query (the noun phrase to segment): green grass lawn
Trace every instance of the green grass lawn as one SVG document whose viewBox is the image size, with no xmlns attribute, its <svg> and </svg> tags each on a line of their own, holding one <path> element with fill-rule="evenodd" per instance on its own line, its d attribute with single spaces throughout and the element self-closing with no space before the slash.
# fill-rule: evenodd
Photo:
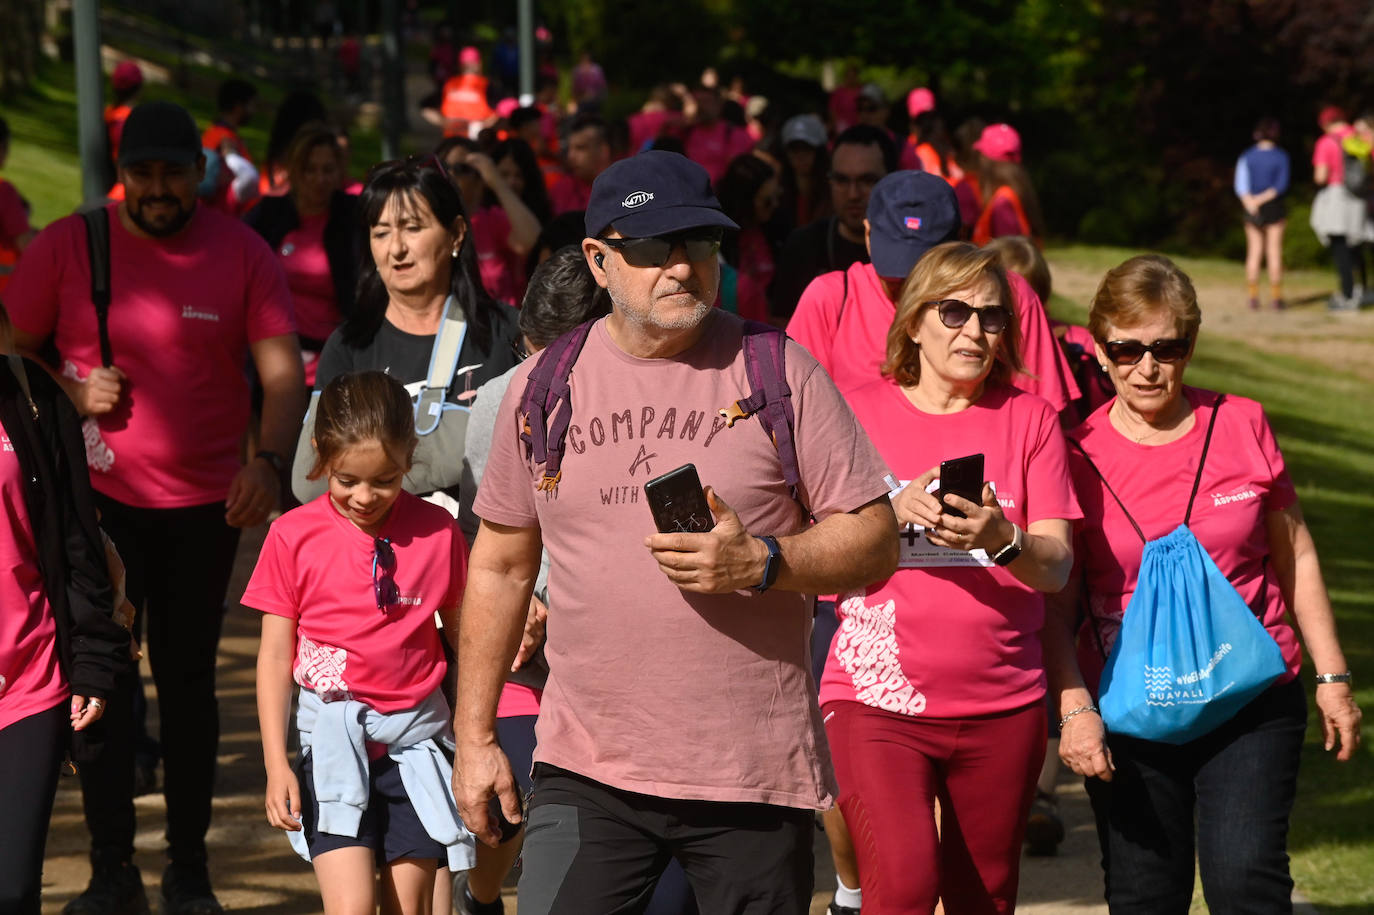
<svg viewBox="0 0 1374 915">
<path fill-rule="evenodd" d="M 1290 840 L 1292 867 L 1297 886 L 1323 912 L 1374 913 L 1374 756 L 1368 747 L 1374 738 L 1374 549 L 1369 538 L 1374 527 L 1374 403 L 1368 382 L 1321 363 L 1265 352 L 1262 341 L 1248 343 L 1206 334 L 1206 322 L 1186 378 L 1190 384 L 1239 394 L 1261 401 L 1272 422 L 1314 536 L 1339 623 L 1342 646 L 1355 676 L 1356 695 L 1366 714 L 1362 747 L 1354 761 L 1341 764 L 1322 750 L 1322 734 L 1312 701 L 1310 662 L 1303 672 L 1309 695 L 1310 722 Z M 1077 249 L 1052 251 L 1051 260 L 1104 271 L 1120 262 L 1120 250 Z M 1237 264 L 1219 260 L 1181 259 L 1181 264 L 1201 281 L 1226 276 L 1237 282 Z M 1055 296 L 1050 309 L 1066 319 L 1083 321 L 1087 304 Z"/>
</svg>

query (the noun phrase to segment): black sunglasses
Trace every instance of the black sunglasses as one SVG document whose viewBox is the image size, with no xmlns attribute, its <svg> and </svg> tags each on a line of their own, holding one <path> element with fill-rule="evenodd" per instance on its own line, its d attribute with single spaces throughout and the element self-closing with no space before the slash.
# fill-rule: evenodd
<svg viewBox="0 0 1374 915">
<path fill-rule="evenodd" d="M 664 267 L 677 245 L 683 245 L 688 260 L 694 262 L 704 261 L 715 257 L 721 246 L 723 235 L 723 228 L 695 228 L 667 235 L 632 238 L 599 238 L 603 243 L 620 252 L 627 264 L 634 267 Z"/>
<path fill-rule="evenodd" d="M 1191 349 L 1191 340 L 1185 337 L 1156 340 L 1148 345 L 1138 340 L 1119 340 L 1106 342 L 1104 348 L 1108 359 L 1115 365 L 1134 365 L 1139 363 L 1146 353 L 1151 353 L 1156 361 L 1162 363 L 1172 363 L 1187 357 Z"/>
<path fill-rule="evenodd" d="M 388 538 L 375 538 L 374 543 L 374 552 L 372 566 L 372 577 L 377 608 L 384 613 L 399 602 L 400 596 L 399 589 L 394 579 L 394 574 L 396 567 L 396 556 Z"/>
<path fill-rule="evenodd" d="M 976 308 L 968 303 L 957 299 L 944 299 L 923 303 L 935 306 L 942 324 L 950 329 L 956 329 L 965 325 L 972 315 L 977 314 L 982 331 L 991 334 L 999 334 L 1007 328 L 1011 319 L 1011 314 L 1007 306 L 999 305 Z"/>
</svg>

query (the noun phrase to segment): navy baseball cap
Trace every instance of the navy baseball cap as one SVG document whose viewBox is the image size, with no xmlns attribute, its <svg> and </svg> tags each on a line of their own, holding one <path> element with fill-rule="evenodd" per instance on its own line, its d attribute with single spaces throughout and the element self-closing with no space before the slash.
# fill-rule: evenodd
<svg viewBox="0 0 1374 915">
<path fill-rule="evenodd" d="M 873 187 L 867 209 L 870 257 L 875 271 L 881 278 L 904 279 L 926 251 L 937 245 L 957 238 L 961 223 L 958 202 L 952 187 L 942 178 L 929 172 L 906 170 L 888 174 Z"/>
<path fill-rule="evenodd" d="M 119 165 L 124 166 L 146 161 L 163 161 L 186 165 L 195 163 L 202 154 L 201 136 L 193 119 L 186 109 L 174 103 L 163 101 L 150 101 L 137 105 L 126 119 L 120 140 Z"/>
<path fill-rule="evenodd" d="M 585 216 L 585 228 L 588 235 L 596 237 L 613 227 L 621 236 L 634 238 L 665 235 L 691 228 L 710 226 L 738 229 L 738 225 L 723 212 L 711 186 L 709 175 L 703 167 L 680 154 L 662 150 L 649 150 L 612 164 L 595 179 Z"/>
</svg>

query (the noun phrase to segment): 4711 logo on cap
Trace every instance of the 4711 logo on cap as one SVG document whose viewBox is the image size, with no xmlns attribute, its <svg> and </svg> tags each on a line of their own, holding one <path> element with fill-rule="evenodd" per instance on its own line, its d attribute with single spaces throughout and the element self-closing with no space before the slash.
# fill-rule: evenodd
<svg viewBox="0 0 1374 915">
<path fill-rule="evenodd" d="M 636 208 L 654 199 L 653 193 L 642 191 L 636 191 L 627 196 L 621 205 L 626 208 Z"/>
</svg>

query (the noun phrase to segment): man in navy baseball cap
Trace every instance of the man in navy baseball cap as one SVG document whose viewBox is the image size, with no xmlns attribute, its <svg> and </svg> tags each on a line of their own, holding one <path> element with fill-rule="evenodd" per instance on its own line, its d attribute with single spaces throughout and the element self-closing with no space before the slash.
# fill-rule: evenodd
<svg viewBox="0 0 1374 915">
<path fill-rule="evenodd" d="M 609 291 L 613 313 L 552 344 L 513 375 L 512 392 L 564 391 L 550 423 L 507 396 L 473 511 L 483 520 L 472 549 L 463 613 L 454 791 L 463 820 L 483 842 L 499 841 L 489 803 L 495 794 L 508 820 L 521 819 L 510 766 L 495 736 L 497 699 L 510 667 L 504 646 L 525 620 L 542 546 L 559 571 L 558 626 L 547 639 L 551 689 L 545 692 L 520 888 L 522 910 L 559 915 L 641 910 L 670 858 L 677 855 L 704 913 L 759 911 L 805 915 L 812 903 L 814 810 L 830 807 L 835 789 L 809 665 L 810 594 L 848 591 L 889 576 L 896 567 L 898 537 L 882 460 L 829 378 L 802 348 L 717 307 L 720 238 L 734 223 L 721 212 L 704 168 L 677 154 L 654 150 L 614 164 L 592 186 L 582 250 L 595 281 Z M 653 659 L 655 675 L 607 678 L 605 662 L 625 655 Z M 707 532 L 665 522 L 659 533 L 650 506 L 715 524 Z M 747 406 L 769 400 L 792 416 L 771 428 Z M 520 426 L 537 437 L 540 423 L 550 450 L 525 455 Z M 805 493 L 815 524 L 792 492 Z"/>
<path fill-rule="evenodd" d="M 934 246 L 956 239 L 961 224 L 957 199 L 950 185 L 937 175 L 919 171 L 897 171 L 885 176 L 873 186 L 863 226 L 870 263 L 856 262 L 843 271 L 820 275 L 806 288 L 787 327 L 788 334 L 814 354 L 844 393 L 876 380 L 886 356 L 887 333 L 903 283 L 920 258 Z"/>
</svg>

